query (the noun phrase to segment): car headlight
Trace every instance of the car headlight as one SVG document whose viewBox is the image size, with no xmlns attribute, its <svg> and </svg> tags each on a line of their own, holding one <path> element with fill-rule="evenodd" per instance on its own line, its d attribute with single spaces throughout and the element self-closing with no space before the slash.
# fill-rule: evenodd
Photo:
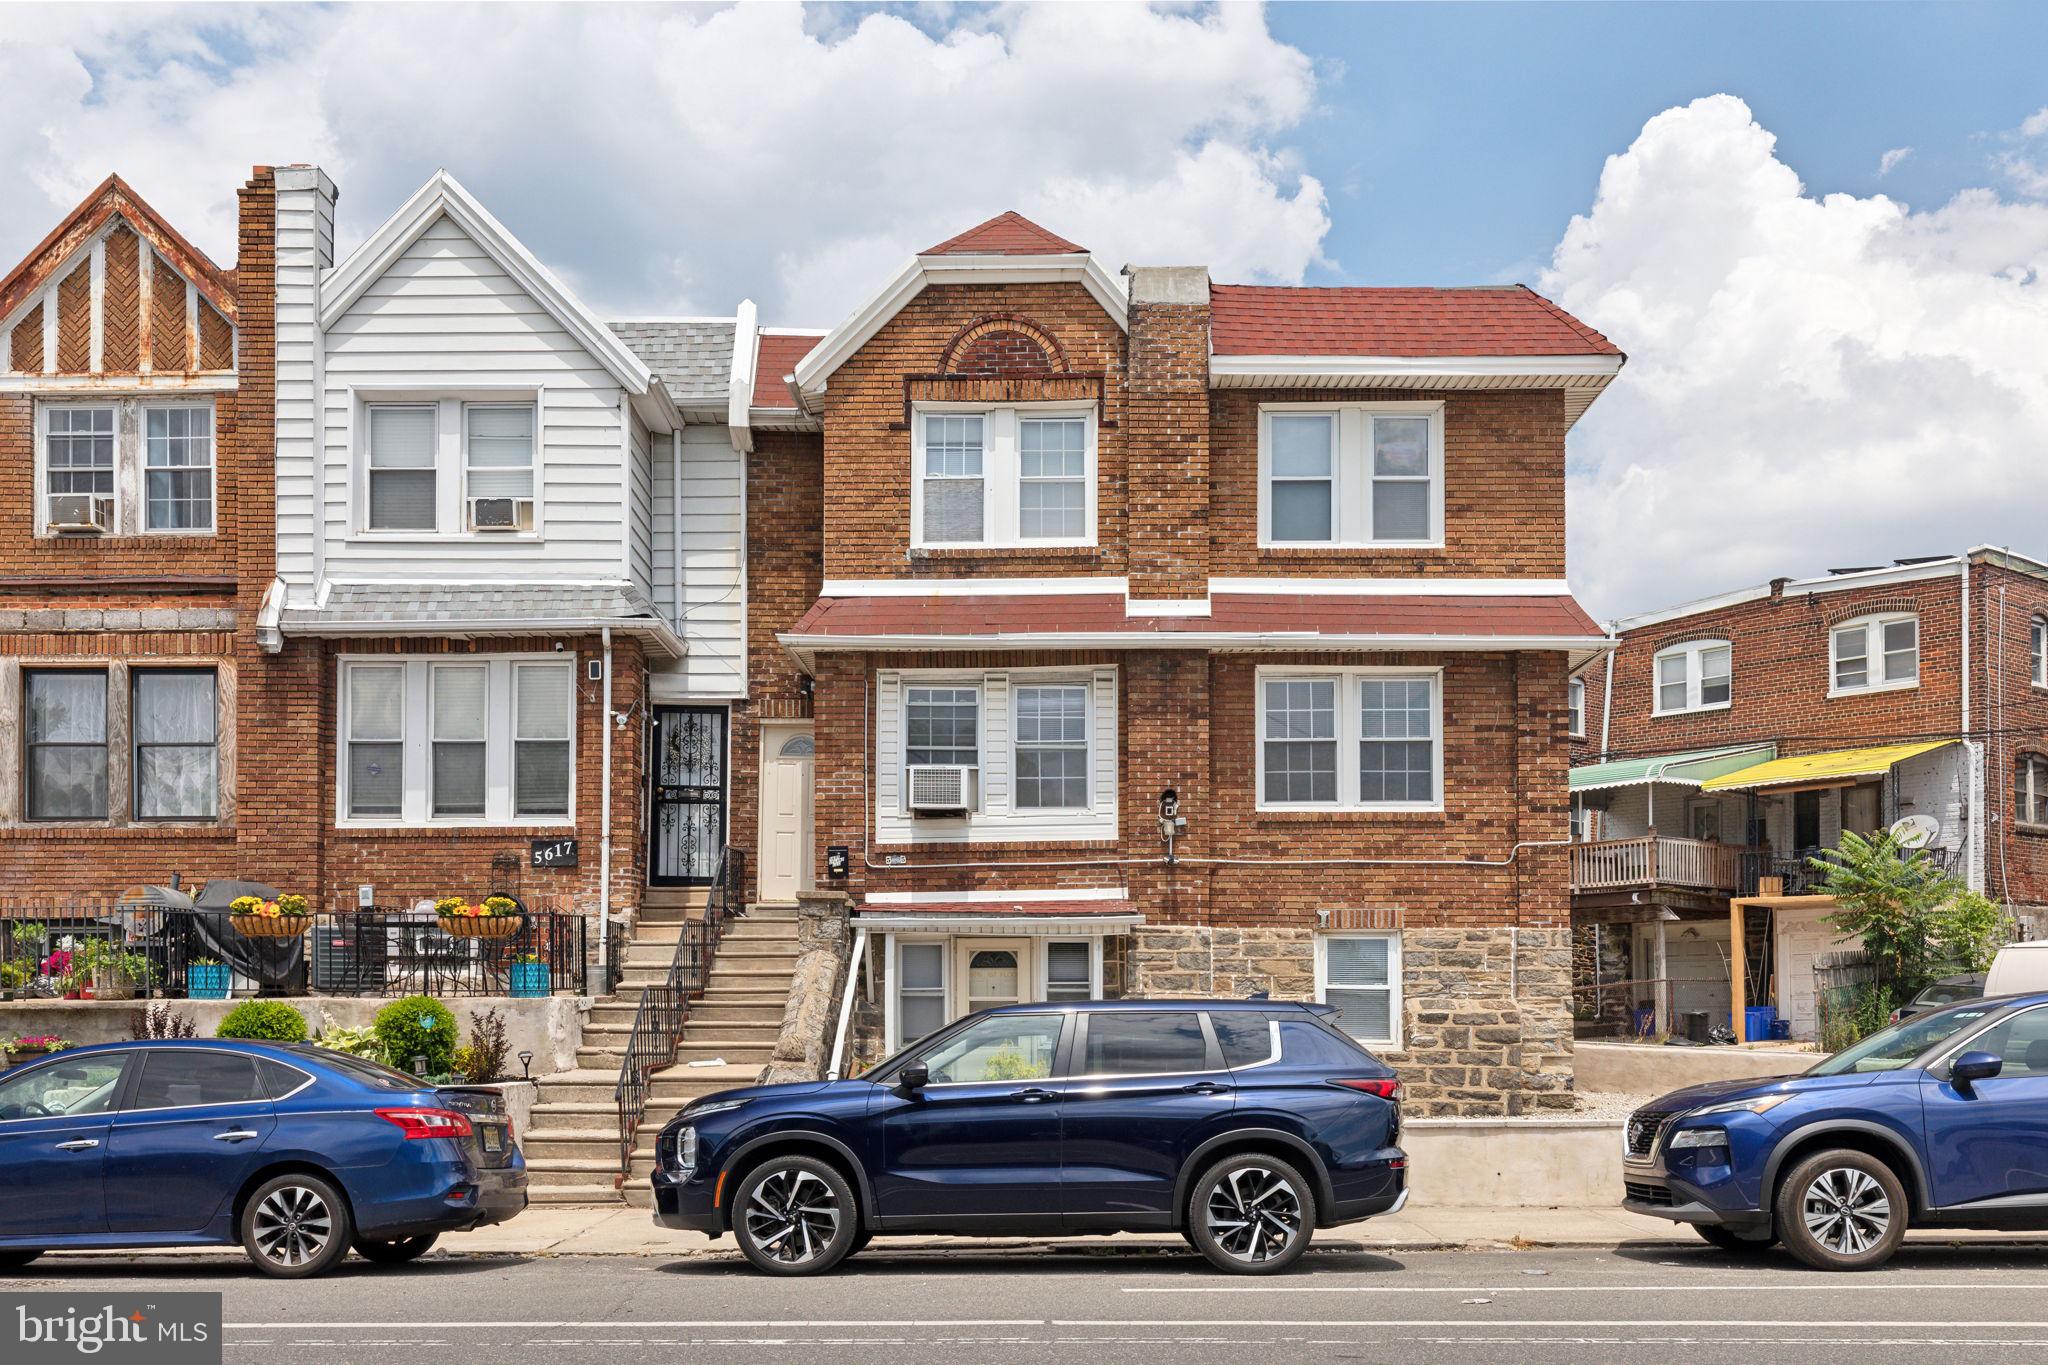
<svg viewBox="0 0 2048 1365">
<path fill-rule="evenodd" d="M 696 1104 L 688 1108 L 686 1112 L 688 1116 L 694 1119 L 739 1108 L 749 1102 L 744 1098 Z"/>
<path fill-rule="evenodd" d="M 1668 1145 L 1670 1150 L 1723 1147 L 1729 1145 L 1726 1130 L 1720 1127 L 1703 1127 L 1680 1130 L 1673 1134 Z"/>
<path fill-rule="evenodd" d="M 1743 1112 L 1755 1114 L 1763 1114 L 1792 1098 L 1789 1094 L 1778 1093 L 1769 1095 L 1718 1103 L 1689 1111 L 1686 1118 Z"/>
<path fill-rule="evenodd" d="M 694 1170 L 698 1160 L 699 1138 L 695 1129 L 687 1126 L 678 1130 L 671 1139 L 670 1165 L 672 1170 L 678 1174 L 686 1174 Z"/>
</svg>

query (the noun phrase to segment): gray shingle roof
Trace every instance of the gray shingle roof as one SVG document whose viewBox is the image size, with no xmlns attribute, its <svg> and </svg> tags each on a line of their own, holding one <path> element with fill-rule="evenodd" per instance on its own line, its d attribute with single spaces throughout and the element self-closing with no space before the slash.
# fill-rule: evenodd
<svg viewBox="0 0 2048 1365">
<path fill-rule="evenodd" d="M 433 634 L 440 625 L 468 634 L 512 634 L 608 626 L 657 635 L 666 649 L 680 647 L 652 601 L 635 586 L 495 585 L 379 584 L 331 585 L 324 607 L 290 607 L 280 615 L 283 633 L 309 636 L 366 634 L 383 627 L 393 634 Z"/>
<path fill-rule="evenodd" d="M 734 345 L 735 323 L 732 319 L 615 321 L 608 325 L 665 384 L 675 402 L 682 407 L 723 405 L 727 402 Z"/>
</svg>

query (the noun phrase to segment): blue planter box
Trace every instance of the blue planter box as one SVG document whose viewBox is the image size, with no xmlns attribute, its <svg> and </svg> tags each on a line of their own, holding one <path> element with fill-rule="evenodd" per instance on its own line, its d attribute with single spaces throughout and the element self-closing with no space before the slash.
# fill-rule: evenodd
<svg viewBox="0 0 2048 1365">
<path fill-rule="evenodd" d="M 186 969 L 186 981 L 189 998 L 198 999 L 219 1000 L 228 998 L 231 985 L 231 969 L 225 964 L 191 965 Z"/>
<path fill-rule="evenodd" d="M 552 993 L 550 966 L 545 963 L 515 963 L 511 965 L 510 980 L 510 995 L 515 998 L 540 998 L 548 996 Z"/>
</svg>

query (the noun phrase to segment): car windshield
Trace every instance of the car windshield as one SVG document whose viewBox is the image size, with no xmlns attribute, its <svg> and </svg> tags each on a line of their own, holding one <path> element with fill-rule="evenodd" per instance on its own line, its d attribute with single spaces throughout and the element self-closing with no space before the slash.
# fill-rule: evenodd
<svg viewBox="0 0 2048 1365">
<path fill-rule="evenodd" d="M 1817 1064 L 1804 1075 L 1823 1076 L 1896 1070 L 1907 1065 L 1916 1057 L 1995 1012 L 1992 1007 L 1968 1006 L 1922 1015 L 1883 1030 Z"/>
<path fill-rule="evenodd" d="M 1916 998 L 1916 1003 L 1932 1005 L 1947 1004 L 1980 997 L 1982 993 L 1981 982 L 1971 981 L 1938 982 L 1924 989 Z"/>
</svg>

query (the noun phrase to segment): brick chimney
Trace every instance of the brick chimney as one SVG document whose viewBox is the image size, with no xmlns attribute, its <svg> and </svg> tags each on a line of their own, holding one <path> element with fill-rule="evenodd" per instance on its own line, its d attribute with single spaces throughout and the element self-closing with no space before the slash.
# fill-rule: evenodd
<svg viewBox="0 0 2048 1365">
<path fill-rule="evenodd" d="M 1210 565 L 1208 383 L 1211 314 L 1209 277 L 1203 267 L 1125 267 L 1129 285 L 1128 395 L 1124 413 L 1127 472 L 1127 532 L 1129 593 L 1133 610 L 1141 611 L 1147 602 L 1181 603 L 1206 600 Z"/>
</svg>

